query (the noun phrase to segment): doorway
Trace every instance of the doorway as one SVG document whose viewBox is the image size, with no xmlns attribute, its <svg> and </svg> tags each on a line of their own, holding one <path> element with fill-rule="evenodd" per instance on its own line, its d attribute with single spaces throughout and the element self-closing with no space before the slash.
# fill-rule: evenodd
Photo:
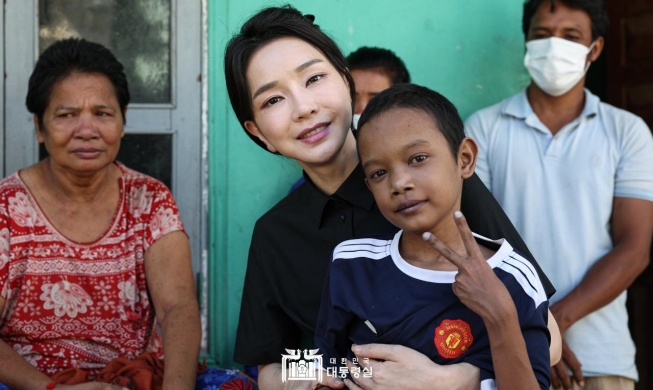
<svg viewBox="0 0 653 390">
<path fill-rule="evenodd" d="M 650 129 L 653 129 L 653 2 L 649 0 L 607 0 L 610 24 L 608 32 L 605 58 L 606 64 L 604 79 L 607 102 L 617 107 L 627 110 L 644 119 Z M 636 361 L 640 379 L 636 386 L 636 390 L 653 389 L 653 337 L 651 333 L 653 326 L 653 267 L 649 266 L 628 289 L 628 299 L 627 303 L 630 329 L 637 349 Z"/>
</svg>

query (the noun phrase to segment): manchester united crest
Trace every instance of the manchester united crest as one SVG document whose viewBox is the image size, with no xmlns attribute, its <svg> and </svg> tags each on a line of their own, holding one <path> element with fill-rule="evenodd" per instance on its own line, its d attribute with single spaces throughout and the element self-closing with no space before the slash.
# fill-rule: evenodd
<svg viewBox="0 0 653 390">
<path fill-rule="evenodd" d="M 473 342 L 473 338 L 470 327 L 465 321 L 459 319 L 457 320 L 444 319 L 441 323 L 435 330 L 434 343 L 440 355 L 447 359 L 453 359 L 458 357 L 467 351 Z"/>
</svg>

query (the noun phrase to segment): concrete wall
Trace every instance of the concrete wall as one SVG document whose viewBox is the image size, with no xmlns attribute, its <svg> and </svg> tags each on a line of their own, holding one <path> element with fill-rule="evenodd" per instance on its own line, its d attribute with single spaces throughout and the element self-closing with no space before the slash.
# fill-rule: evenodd
<svg viewBox="0 0 653 390">
<path fill-rule="evenodd" d="M 476 110 L 496 102 L 518 91 L 528 83 L 528 76 L 522 65 L 524 49 L 521 27 L 522 0 L 292 0 L 291 4 L 302 12 L 315 15 L 317 24 L 335 40 L 346 55 L 362 45 L 383 47 L 393 50 L 405 61 L 414 82 L 437 90 L 453 101 L 464 118 Z M 243 282 L 251 233 L 256 219 L 284 196 L 293 182 L 302 174 L 293 161 L 263 151 L 246 137 L 229 105 L 224 79 L 222 61 L 226 42 L 247 18 L 264 6 L 284 4 L 261 0 L 209 0 L 209 97 L 210 219 L 210 313 L 209 348 L 211 356 L 222 366 L 231 366 Z"/>
</svg>

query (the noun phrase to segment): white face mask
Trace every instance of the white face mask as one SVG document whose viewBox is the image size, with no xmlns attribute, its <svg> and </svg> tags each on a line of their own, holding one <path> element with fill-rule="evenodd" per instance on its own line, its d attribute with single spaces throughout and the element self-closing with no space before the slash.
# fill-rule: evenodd
<svg viewBox="0 0 653 390">
<path fill-rule="evenodd" d="M 573 88 L 583 77 L 589 67 L 590 63 L 586 63 L 587 56 L 594 46 L 594 41 L 589 48 L 581 44 L 554 37 L 549 38 L 533 40 L 526 43 L 526 54 L 524 60 L 524 64 L 535 84 L 548 94 L 554 96 L 561 96 Z"/>
<path fill-rule="evenodd" d="M 357 130 L 358 126 L 358 122 L 361 116 L 360 114 L 353 114 L 353 119 L 352 121 L 353 125 L 353 129 L 356 130 Z"/>
</svg>

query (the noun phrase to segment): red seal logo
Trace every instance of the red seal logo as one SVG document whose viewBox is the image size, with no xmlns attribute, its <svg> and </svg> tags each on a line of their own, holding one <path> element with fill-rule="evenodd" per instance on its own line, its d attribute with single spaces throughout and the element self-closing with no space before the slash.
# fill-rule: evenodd
<svg viewBox="0 0 653 390">
<path fill-rule="evenodd" d="M 453 320 L 445 319 L 435 330 L 434 343 L 440 355 L 444 358 L 449 359 L 453 359 L 458 357 L 467 351 L 473 342 L 473 338 L 470 327 L 466 322 L 459 319 L 457 320 Z"/>
</svg>

